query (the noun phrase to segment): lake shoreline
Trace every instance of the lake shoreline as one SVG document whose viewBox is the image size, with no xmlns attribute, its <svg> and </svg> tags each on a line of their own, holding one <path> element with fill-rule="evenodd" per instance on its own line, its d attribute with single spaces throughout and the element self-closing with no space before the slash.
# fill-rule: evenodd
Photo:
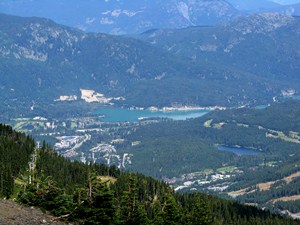
<svg viewBox="0 0 300 225">
<path fill-rule="evenodd" d="M 205 110 L 211 111 L 216 110 L 225 110 L 228 108 L 221 106 L 180 106 L 176 107 L 172 106 L 167 106 L 160 108 L 155 106 L 151 106 L 147 108 L 141 107 L 130 107 L 126 109 L 131 110 L 148 110 L 154 112 L 159 111 L 163 112 L 176 111 L 188 111 Z"/>
<path fill-rule="evenodd" d="M 262 154 L 265 152 L 261 149 L 259 149 L 248 147 L 242 147 L 238 145 L 233 146 L 219 145 L 215 145 L 217 149 L 217 150 L 226 152 L 230 152 L 240 156 L 244 155 L 249 156 L 253 156 Z"/>
<path fill-rule="evenodd" d="M 142 119 L 155 118 L 167 118 L 175 120 L 184 120 L 192 118 L 200 117 L 212 111 L 211 107 L 210 110 L 201 108 L 190 107 L 178 108 L 171 108 L 175 110 L 152 110 L 141 108 L 133 108 L 125 109 L 127 108 L 104 107 L 100 107 L 92 114 L 104 116 L 103 121 L 106 122 L 138 122 Z"/>
</svg>

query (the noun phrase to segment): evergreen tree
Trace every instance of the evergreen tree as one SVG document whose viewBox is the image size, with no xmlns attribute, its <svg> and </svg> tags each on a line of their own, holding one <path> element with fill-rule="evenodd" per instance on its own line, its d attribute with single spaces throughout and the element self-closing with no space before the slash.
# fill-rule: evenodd
<svg viewBox="0 0 300 225">
<path fill-rule="evenodd" d="M 81 189 L 77 196 L 79 199 L 77 200 L 78 204 L 75 210 L 72 215 L 72 219 L 79 219 L 83 218 L 85 224 L 101 224 L 106 225 L 113 224 L 114 219 L 115 203 L 113 192 L 110 190 L 108 182 L 104 182 L 99 178 L 97 177 L 95 173 L 92 173 L 89 178 L 88 183 L 86 189 Z"/>
<path fill-rule="evenodd" d="M 176 201 L 174 197 L 169 192 L 166 196 L 166 199 L 162 208 L 163 221 L 164 221 L 163 223 L 167 225 L 178 225 L 182 223 L 182 216 L 180 207 L 178 203 L 176 203 Z"/>
<path fill-rule="evenodd" d="M 195 199 L 194 206 L 188 216 L 188 224 L 193 225 L 209 225 L 213 222 L 210 210 L 209 211 L 209 206 L 205 200 L 199 197 Z"/>
</svg>

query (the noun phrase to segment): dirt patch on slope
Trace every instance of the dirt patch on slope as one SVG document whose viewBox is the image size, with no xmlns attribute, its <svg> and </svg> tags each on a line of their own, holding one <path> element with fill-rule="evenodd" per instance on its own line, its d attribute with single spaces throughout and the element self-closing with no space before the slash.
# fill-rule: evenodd
<svg viewBox="0 0 300 225">
<path fill-rule="evenodd" d="M 274 203 L 278 201 L 282 201 L 286 202 L 287 201 L 291 201 L 300 200 L 300 195 L 295 195 L 293 196 L 287 196 L 279 198 L 272 200 L 273 204 Z"/>
<path fill-rule="evenodd" d="M 40 210 L 36 208 L 30 207 L 25 207 L 18 204 L 12 201 L 6 200 L 0 200 L 0 224 L 3 225 L 39 225 L 43 224 L 50 225 L 63 225 L 70 224 L 58 220 L 54 217 L 50 215 L 44 213 Z"/>
<path fill-rule="evenodd" d="M 287 183 L 288 185 L 291 181 L 292 182 L 293 179 L 299 177 L 300 177 L 300 171 L 298 172 L 297 172 L 293 174 L 291 174 L 291 175 L 284 178 L 283 178 Z"/>
<path fill-rule="evenodd" d="M 266 191 L 271 189 L 271 186 L 277 181 L 273 181 L 269 182 L 257 184 L 257 188 L 258 187 L 260 191 Z"/>
<path fill-rule="evenodd" d="M 256 188 L 257 187 L 259 191 L 266 191 L 270 190 L 275 183 L 281 181 L 285 181 L 287 185 L 293 181 L 293 179 L 300 177 L 300 171 L 297 172 L 278 180 L 262 183 L 256 184 Z M 229 196 L 235 197 L 240 195 L 249 194 L 254 192 L 258 190 L 248 187 L 250 188 L 246 188 L 239 190 L 228 193 Z"/>
</svg>

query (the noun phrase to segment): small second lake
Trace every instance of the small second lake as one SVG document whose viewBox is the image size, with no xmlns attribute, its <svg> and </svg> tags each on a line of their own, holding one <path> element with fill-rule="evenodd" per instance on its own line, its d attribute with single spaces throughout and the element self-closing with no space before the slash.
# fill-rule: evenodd
<svg viewBox="0 0 300 225">
<path fill-rule="evenodd" d="M 104 117 L 102 120 L 105 122 L 136 122 L 141 118 L 152 118 L 156 117 L 163 118 L 167 118 L 175 120 L 184 120 L 192 118 L 200 117 L 204 115 L 210 111 L 208 110 L 192 110 L 182 111 L 178 110 L 170 111 L 161 111 L 139 110 L 132 110 L 120 108 L 112 108 L 104 107 L 96 110 L 94 114 L 99 115 L 103 115 Z"/>
<path fill-rule="evenodd" d="M 243 148 L 234 147 L 230 147 L 219 145 L 221 146 L 217 146 L 217 149 L 221 151 L 225 151 L 234 153 L 238 155 L 258 155 L 264 153 L 258 150 Z"/>
</svg>

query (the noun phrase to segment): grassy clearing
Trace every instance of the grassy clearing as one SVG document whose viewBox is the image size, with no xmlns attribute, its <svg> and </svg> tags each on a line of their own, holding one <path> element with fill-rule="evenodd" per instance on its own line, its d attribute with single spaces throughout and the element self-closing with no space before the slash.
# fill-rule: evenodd
<svg viewBox="0 0 300 225">
<path fill-rule="evenodd" d="M 117 180 L 118 179 L 108 176 L 98 176 L 99 179 L 101 179 L 101 181 L 110 183 L 114 184 Z"/>
<path fill-rule="evenodd" d="M 226 122 L 220 122 L 222 123 L 217 123 L 213 125 L 213 128 L 217 129 L 221 129 L 222 127 L 225 123 Z"/>
<path fill-rule="evenodd" d="M 239 189 L 241 190 L 234 191 L 227 193 L 229 196 L 234 198 L 238 196 L 251 193 L 255 192 L 255 189 L 245 188 L 243 189 Z"/>
<path fill-rule="evenodd" d="M 260 162 L 259 166 L 265 166 L 274 167 L 278 164 L 277 163 L 276 161 L 269 161 L 271 162 L 261 163 Z"/>
<path fill-rule="evenodd" d="M 288 136 L 286 135 L 281 131 L 272 130 L 268 129 L 266 135 L 267 138 L 276 138 L 280 139 L 284 141 L 295 143 L 296 143 L 300 144 L 300 138 L 297 132 L 294 132 L 290 131 Z"/>
<path fill-rule="evenodd" d="M 242 127 L 248 128 L 249 126 L 250 125 L 239 123 L 238 122 L 237 126 Z"/>
<path fill-rule="evenodd" d="M 71 129 L 75 129 L 77 126 L 76 122 L 71 122 L 71 127 L 70 125 Z"/>
<path fill-rule="evenodd" d="M 13 128 L 18 131 L 27 132 L 34 130 L 38 130 L 43 129 L 41 130 L 47 129 L 47 128 L 44 122 L 38 121 L 32 121 L 28 119 L 24 120 L 20 121 L 22 122 L 17 122 Z M 31 125 L 32 129 L 29 130 L 25 127 L 30 127 Z"/>
<path fill-rule="evenodd" d="M 25 122 L 19 122 L 12 128 L 16 130 L 21 130 L 23 126 L 25 126 L 29 123 L 27 121 Z"/>
<path fill-rule="evenodd" d="M 226 172 L 231 173 L 238 169 L 237 167 L 233 166 L 228 166 L 226 167 L 222 167 L 217 169 L 218 172 Z"/>
<path fill-rule="evenodd" d="M 209 175 L 214 173 L 214 170 L 212 169 L 206 169 L 204 170 L 191 173 L 194 175 Z"/>
<path fill-rule="evenodd" d="M 203 127 L 210 128 L 211 126 L 212 121 L 213 123 L 213 119 L 211 119 L 209 120 L 205 122 L 204 123 L 203 125 L 205 126 Z"/>
<path fill-rule="evenodd" d="M 12 120 L 19 121 L 29 121 L 31 119 L 29 118 L 16 118 Z"/>
<path fill-rule="evenodd" d="M 132 141 L 132 146 L 136 146 L 141 144 L 141 141 L 134 141 L 133 143 Z"/>
</svg>

